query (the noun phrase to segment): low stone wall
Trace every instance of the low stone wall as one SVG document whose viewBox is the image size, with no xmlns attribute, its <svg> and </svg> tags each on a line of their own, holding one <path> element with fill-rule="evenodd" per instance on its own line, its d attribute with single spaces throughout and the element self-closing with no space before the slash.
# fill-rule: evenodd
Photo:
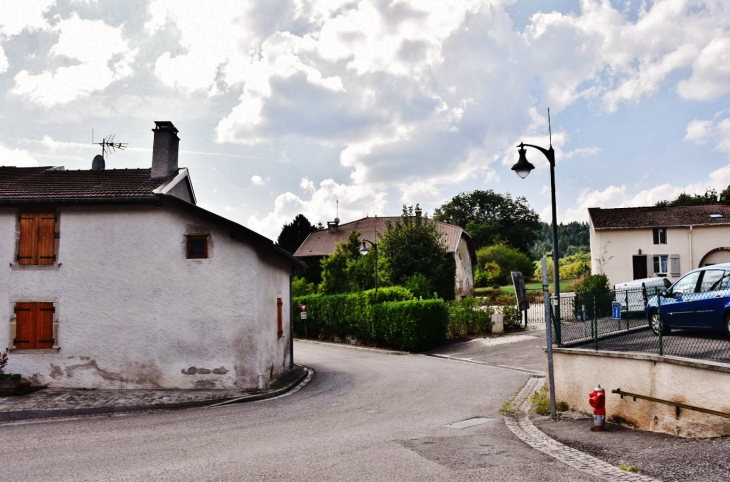
<svg viewBox="0 0 730 482">
<path fill-rule="evenodd" d="M 616 389 L 641 395 L 730 414 L 730 364 L 640 353 L 631 353 L 556 347 L 553 351 L 556 398 L 568 403 L 573 410 L 592 415 L 592 408 L 588 401 L 588 393 L 599 385 L 606 390 L 606 402 L 607 420 L 636 429 L 667 433 L 687 437 L 712 437 L 730 434 L 730 419 L 664 404 L 620 395 L 611 392 Z"/>
</svg>

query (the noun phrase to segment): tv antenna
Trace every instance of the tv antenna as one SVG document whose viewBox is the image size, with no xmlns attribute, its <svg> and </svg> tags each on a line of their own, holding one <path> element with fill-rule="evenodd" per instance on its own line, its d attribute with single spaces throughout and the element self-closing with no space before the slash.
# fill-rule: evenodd
<svg viewBox="0 0 730 482">
<path fill-rule="evenodd" d="M 125 150 L 128 143 L 124 143 L 114 142 L 115 134 L 109 135 L 103 138 L 101 142 L 98 143 L 94 142 L 94 133 L 92 128 L 92 143 L 102 146 L 102 157 L 106 157 L 105 156 L 107 152 L 113 153 L 117 150 Z"/>
</svg>

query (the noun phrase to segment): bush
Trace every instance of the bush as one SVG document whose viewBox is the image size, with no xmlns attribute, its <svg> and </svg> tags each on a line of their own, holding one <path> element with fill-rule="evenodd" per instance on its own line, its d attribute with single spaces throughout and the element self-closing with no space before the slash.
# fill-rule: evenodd
<svg viewBox="0 0 730 482">
<path fill-rule="evenodd" d="M 439 346 L 446 338 L 448 319 L 448 309 L 442 300 L 414 300 L 411 292 L 404 287 L 394 286 L 378 290 L 376 301 L 374 289 L 359 293 L 331 295 L 310 295 L 295 298 L 293 309 L 294 330 L 296 335 L 329 340 L 353 340 L 366 345 L 384 345 L 408 351 L 420 351 Z M 307 304 L 307 320 L 300 320 L 298 304 Z"/>
<path fill-rule="evenodd" d="M 308 282 L 304 277 L 294 276 L 292 283 L 292 293 L 294 297 L 304 296 L 312 294 L 316 294 L 317 290 L 317 285 L 313 283 Z"/>
<path fill-rule="evenodd" d="M 514 303 L 510 305 L 504 305 L 502 309 L 504 328 L 507 330 L 515 330 L 522 329 L 522 312 L 517 308 Z"/>
<path fill-rule="evenodd" d="M 488 263 L 494 263 L 499 266 L 499 271 L 496 277 L 496 281 L 501 284 L 508 284 L 511 279 L 511 271 L 517 271 L 522 273 L 525 278 L 530 278 L 533 276 L 535 267 L 533 262 L 527 255 L 516 249 L 504 244 L 497 244 L 479 249 L 476 253 L 479 267 L 486 267 Z"/>
<path fill-rule="evenodd" d="M 479 287 L 500 286 L 500 268 L 498 264 L 494 262 L 487 262 L 480 270 L 479 266 L 475 271 L 474 278 L 475 287 Z"/>
<path fill-rule="evenodd" d="M 577 281 L 572 287 L 576 293 L 574 301 L 577 319 L 583 316 L 577 316 L 578 312 L 582 312 L 582 307 L 585 306 L 586 312 L 588 319 L 606 317 L 610 317 L 612 314 L 613 293 L 608 283 L 608 277 L 604 274 L 592 275 Z"/>
<path fill-rule="evenodd" d="M 403 286 L 411 291 L 416 298 L 429 299 L 434 297 L 434 290 L 433 285 L 427 277 L 420 273 L 416 273 L 413 275 L 402 279 Z"/>
<path fill-rule="evenodd" d="M 449 338 L 456 338 L 464 336 L 477 335 L 485 334 L 491 332 L 492 327 L 491 318 L 493 312 L 492 308 L 482 307 L 480 301 L 472 297 L 467 297 L 458 302 L 449 303 L 449 322 L 447 332 Z"/>
<path fill-rule="evenodd" d="M 446 341 L 449 318 L 448 308 L 442 300 L 412 300 L 399 302 L 389 302 L 373 305 L 372 309 L 376 339 L 387 345 L 403 350 L 416 352 L 426 350 L 440 346 Z"/>
</svg>

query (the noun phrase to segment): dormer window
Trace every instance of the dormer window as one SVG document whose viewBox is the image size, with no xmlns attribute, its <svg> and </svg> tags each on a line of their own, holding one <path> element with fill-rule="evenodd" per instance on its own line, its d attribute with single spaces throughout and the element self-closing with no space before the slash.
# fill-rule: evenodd
<svg viewBox="0 0 730 482">
<path fill-rule="evenodd" d="M 657 245 L 658 244 L 667 244 L 667 228 L 653 228 L 653 244 Z"/>
</svg>

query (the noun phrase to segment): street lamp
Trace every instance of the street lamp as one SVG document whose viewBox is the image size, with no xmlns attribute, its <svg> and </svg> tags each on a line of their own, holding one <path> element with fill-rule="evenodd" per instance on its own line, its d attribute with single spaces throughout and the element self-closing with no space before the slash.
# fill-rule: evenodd
<svg viewBox="0 0 730 482">
<path fill-rule="evenodd" d="M 550 165 L 551 187 L 552 221 L 552 237 L 553 247 L 552 251 L 554 284 L 554 294 L 556 302 L 555 313 L 555 317 L 558 324 L 560 321 L 560 297 L 559 276 L 557 222 L 555 190 L 555 176 L 554 172 L 555 164 L 555 156 L 551 141 L 550 113 L 548 109 L 548 117 L 550 137 L 550 145 L 548 149 L 543 148 L 535 145 L 520 143 L 519 147 L 519 159 L 517 163 L 512 166 L 511 170 L 515 171 L 524 180 L 535 167 L 526 158 L 526 152 L 525 147 L 531 147 L 536 149 L 543 153 L 548 160 Z M 560 343 L 559 333 L 556 325 L 556 334 Z"/>
<path fill-rule="evenodd" d="M 377 292 L 378 284 L 377 286 L 378 276 L 378 255 L 377 244 L 363 238 L 361 247 L 359 251 L 361 255 L 366 256 L 369 251 L 368 247 L 366 243 L 368 243 L 373 247 L 375 255 L 375 300 L 377 303 Z"/>
</svg>

